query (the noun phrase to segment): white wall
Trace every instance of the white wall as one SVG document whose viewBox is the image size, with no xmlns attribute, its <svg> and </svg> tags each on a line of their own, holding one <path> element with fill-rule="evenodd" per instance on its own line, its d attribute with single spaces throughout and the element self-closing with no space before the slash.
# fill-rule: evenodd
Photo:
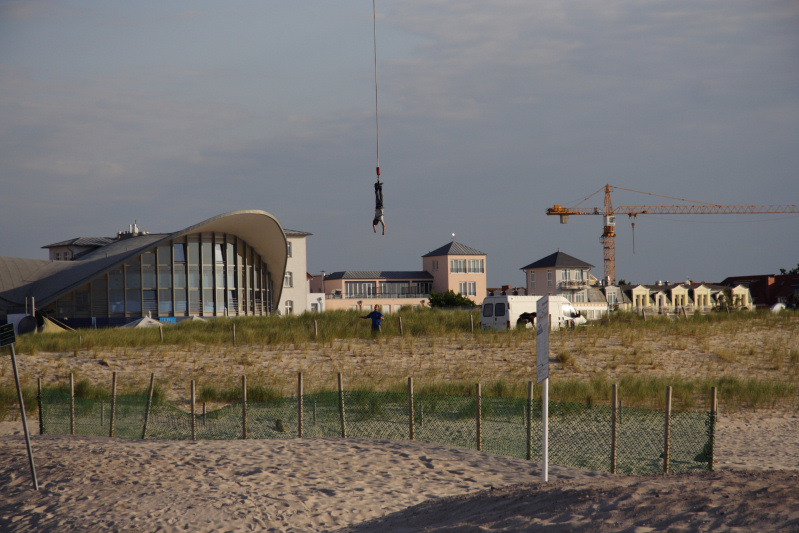
<svg viewBox="0 0 799 533">
<path fill-rule="evenodd" d="M 306 276 L 307 272 L 307 262 L 306 239 L 305 235 L 300 236 L 286 235 L 287 242 L 290 243 L 291 253 L 287 259 L 286 272 L 292 273 L 292 287 L 283 286 L 280 302 L 277 307 L 281 315 L 285 314 L 286 301 L 293 301 L 293 310 L 292 314 L 301 314 L 310 309 L 309 288 L 309 284 Z M 283 283 L 284 279 L 279 281 Z"/>
</svg>

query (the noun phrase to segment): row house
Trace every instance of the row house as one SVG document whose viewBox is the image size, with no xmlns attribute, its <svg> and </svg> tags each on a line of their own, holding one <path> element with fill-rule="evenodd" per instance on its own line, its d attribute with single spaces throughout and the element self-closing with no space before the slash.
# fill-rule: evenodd
<svg viewBox="0 0 799 533">
<path fill-rule="evenodd" d="M 716 307 L 727 306 L 734 309 L 748 309 L 752 311 L 755 307 L 749 289 L 743 285 L 728 287 L 724 285 L 686 282 L 677 284 L 661 283 L 653 285 L 630 285 L 622 286 L 621 290 L 625 296 L 625 302 L 619 307 L 636 312 L 644 311 L 656 313 L 668 314 L 707 312 Z"/>
</svg>

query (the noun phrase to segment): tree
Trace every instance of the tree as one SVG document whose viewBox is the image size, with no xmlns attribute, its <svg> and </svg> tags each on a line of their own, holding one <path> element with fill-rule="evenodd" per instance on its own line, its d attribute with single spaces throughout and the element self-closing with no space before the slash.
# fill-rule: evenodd
<svg viewBox="0 0 799 533">
<path fill-rule="evenodd" d="M 460 294 L 456 294 L 453 290 L 449 290 L 443 293 L 437 293 L 431 290 L 430 297 L 430 307 L 471 307 L 475 305 L 472 300 Z"/>
<path fill-rule="evenodd" d="M 781 268 L 779 272 L 783 275 L 790 274 L 799 274 L 799 264 L 796 265 L 798 266 L 790 270 L 786 271 L 786 269 Z"/>
</svg>

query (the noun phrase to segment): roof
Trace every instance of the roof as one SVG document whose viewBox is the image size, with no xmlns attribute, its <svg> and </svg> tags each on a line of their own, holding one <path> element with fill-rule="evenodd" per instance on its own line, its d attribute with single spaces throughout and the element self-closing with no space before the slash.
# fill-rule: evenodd
<svg viewBox="0 0 799 533">
<path fill-rule="evenodd" d="M 284 228 L 284 232 L 286 236 L 297 237 L 303 237 L 312 235 L 312 233 L 296 230 L 288 229 Z"/>
<path fill-rule="evenodd" d="M 552 254 L 521 268 L 523 270 L 551 267 L 566 267 L 589 268 L 593 268 L 594 266 L 567 254 L 559 251 Z"/>
<path fill-rule="evenodd" d="M 114 238 L 108 237 L 78 237 L 43 246 L 41 248 L 50 248 L 66 246 L 95 247 L 99 247 L 107 245 L 114 241 Z"/>
<path fill-rule="evenodd" d="M 485 253 L 464 245 L 455 241 L 451 241 L 451 242 L 424 255 L 421 257 L 430 257 L 452 255 L 486 255 Z"/>
<path fill-rule="evenodd" d="M 275 217 L 265 211 L 255 210 L 240 210 L 219 215 L 174 233 L 158 234 L 145 234 L 118 240 L 94 250 L 73 261 L 53 261 L 0 257 L 0 310 L 24 307 L 27 298 L 34 297 L 37 307 L 45 306 L 63 296 L 148 250 L 182 236 L 204 232 L 214 232 L 234 234 L 248 242 L 270 267 L 273 273 L 279 278 L 283 277 L 287 259 L 287 247 L 284 231 Z M 274 283 L 274 301 L 280 301 L 283 283 Z"/>
<path fill-rule="evenodd" d="M 433 276 L 429 272 L 423 271 L 340 271 L 325 275 L 325 280 L 346 279 L 381 279 L 404 280 L 432 280 Z"/>
</svg>

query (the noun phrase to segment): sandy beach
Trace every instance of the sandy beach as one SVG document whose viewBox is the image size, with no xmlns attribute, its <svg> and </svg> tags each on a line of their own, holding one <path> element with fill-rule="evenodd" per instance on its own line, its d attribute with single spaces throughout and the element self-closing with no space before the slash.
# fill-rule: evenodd
<svg viewBox="0 0 799 533">
<path fill-rule="evenodd" d="M 542 483 L 539 463 L 431 443 L 345 439 L 303 439 L 212 441 L 139 441 L 92 437 L 33 435 L 31 440 L 41 490 L 33 492 L 20 421 L 0 422 L 0 531 L 23 532 L 115 531 L 604 531 L 768 531 L 799 532 L 799 412 L 794 404 L 754 410 L 721 403 L 717 430 L 715 471 L 684 475 L 620 476 L 551 465 L 549 483 Z M 122 387 L 144 387 L 153 371 L 170 401 L 185 401 L 189 379 L 204 383 L 235 383 L 244 372 L 255 382 L 275 384 L 290 395 L 298 372 L 304 372 L 308 386 L 329 385 L 337 372 L 379 387 L 412 375 L 417 380 L 483 381 L 500 378 L 524 382 L 534 377 L 533 341 L 487 346 L 468 336 L 448 338 L 394 338 L 288 346 L 195 347 L 191 352 L 168 346 L 26 354 L 19 354 L 21 374 L 30 381 L 40 376 L 45 386 L 66 381 L 70 373 L 106 387 L 115 371 Z M 795 380 L 797 368 L 792 358 L 793 329 L 737 331 L 700 339 L 641 337 L 586 338 L 582 332 L 555 337 L 550 371 L 565 378 L 588 379 L 601 374 L 612 380 L 630 374 L 695 377 L 753 376 L 766 380 Z M 10 376 L 7 357 L 0 360 L 1 375 Z"/>
<path fill-rule="evenodd" d="M 32 442 L 40 489 L 33 492 L 20 421 L 0 424 L 0 530 L 17 532 L 38 531 L 433 531 L 799 531 L 799 417 L 776 413 L 758 415 L 719 420 L 717 471 L 688 475 L 618 476 L 551 465 L 549 483 L 541 483 L 541 464 L 454 447 L 411 441 L 373 441 L 353 439 L 311 439 L 224 441 L 135 441 L 105 438 L 32 435 Z"/>
</svg>

